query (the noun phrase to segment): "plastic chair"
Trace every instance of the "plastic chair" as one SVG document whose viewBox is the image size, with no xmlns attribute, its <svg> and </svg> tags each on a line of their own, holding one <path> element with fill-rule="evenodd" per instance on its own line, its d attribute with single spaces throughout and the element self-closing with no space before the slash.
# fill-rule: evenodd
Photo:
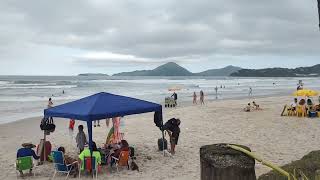
<svg viewBox="0 0 320 180">
<path fill-rule="evenodd" d="M 82 163 L 83 167 L 84 165 L 84 170 L 90 173 L 92 170 L 93 172 L 93 176 L 95 176 L 96 180 L 98 176 L 99 166 L 96 161 L 96 158 L 93 156 L 92 158 L 88 157 L 85 157 L 83 162 Z M 79 179 L 81 175 L 81 170 L 79 170 Z M 93 161 L 93 165 L 92 163 Z"/>
<path fill-rule="evenodd" d="M 30 170 L 34 167 L 33 164 L 33 157 L 31 156 L 27 156 L 25 157 L 21 157 L 17 158 L 15 166 L 16 168 L 17 175 L 18 177 L 18 172 L 22 171 L 22 172 L 26 170 Z M 35 176 L 35 173 L 33 173 L 33 176 Z"/>
<path fill-rule="evenodd" d="M 119 166 L 126 166 L 128 169 L 129 171 L 129 163 L 130 151 L 121 151 L 119 155 L 119 158 L 113 157 L 112 155 L 112 159 L 116 160 L 115 161 L 115 164 L 118 172 L 119 170 Z"/>
<path fill-rule="evenodd" d="M 52 151 L 52 155 L 54 167 L 55 169 L 52 179 L 54 179 L 57 172 L 58 173 L 62 173 L 67 174 L 66 178 L 67 180 L 73 168 L 73 165 L 79 163 L 76 161 L 71 164 L 66 164 L 65 162 L 63 153 L 60 151 Z"/>
<path fill-rule="evenodd" d="M 296 112 L 298 117 L 305 117 L 306 115 L 306 111 L 304 107 L 305 106 L 298 105 L 297 108 Z"/>
</svg>

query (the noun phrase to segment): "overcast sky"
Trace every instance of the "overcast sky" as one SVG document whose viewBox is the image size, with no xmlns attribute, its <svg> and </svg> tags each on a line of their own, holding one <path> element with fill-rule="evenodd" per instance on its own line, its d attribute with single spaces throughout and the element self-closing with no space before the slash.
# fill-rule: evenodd
<svg viewBox="0 0 320 180">
<path fill-rule="evenodd" d="M 117 72 L 141 69 L 151 69 L 166 62 L 174 61 L 194 72 L 231 65 L 241 66 L 245 68 L 282 67 L 292 67 L 313 65 L 319 63 L 320 47 L 320 35 L 318 24 L 317 4 L 315 0 L 198 0 L 109 0 L 56 0 L 52 1 L 38 0 L 0 0 L 0 74 L 35 75 L 70 75 L 88 72 L 105 73 L 112 74 Z"/>
</svg>

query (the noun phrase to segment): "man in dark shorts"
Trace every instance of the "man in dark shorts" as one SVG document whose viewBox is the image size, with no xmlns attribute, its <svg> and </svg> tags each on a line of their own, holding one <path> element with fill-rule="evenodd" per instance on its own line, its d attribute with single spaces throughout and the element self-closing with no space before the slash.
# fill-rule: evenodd
<svg viewBox="0 0 320 180">
<path fill-rule="evenodd" d="M 171 154 L 175 154 L 175 147 L 178 143 L 179 136 L 180 132 L 180 130 L 179 126 L 181 122 L 180 119 L 173 118 L 169 120 L 165 123 L 164 127 L 165 129 L 168 133 L 170 138 L 171 150 Z"/>
<path fill-rule="evenodd" d="M 177 105 L 177 102 L 178 96 L 176 92 L 174 92 L 171 97 L 173 97 L 175 102 L 175 105 Z"/>
</svg>

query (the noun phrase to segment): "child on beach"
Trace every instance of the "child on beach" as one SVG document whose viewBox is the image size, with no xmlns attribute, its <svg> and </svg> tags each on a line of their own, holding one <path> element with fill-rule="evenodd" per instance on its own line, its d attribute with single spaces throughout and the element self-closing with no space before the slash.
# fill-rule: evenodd
<svg viewBox="0 0 320 180">
<path fill-rule="evenodd" d="M 83 130 L 83 125 L 79 125 L 78 128 L 79 131 L 76 137 L 76 141 L 78 149 L 79 149 L 80 153 L 83 151 L 84 147 L 87 142 L 86 136 Z"/>
<path fill-rule="evenodd" d="M 69 124 L 69 130 L 73 132 L 75 123 L 75 120 L 74 119 L 70 119 Z"/>
<path fill-rule="evenodd" d="M 256 110 L 261 110 L 260 106 L 258 104 L 257 105 L 255 101 L 252 102 L 254 107 L 255 107 Z"/>
</svg>

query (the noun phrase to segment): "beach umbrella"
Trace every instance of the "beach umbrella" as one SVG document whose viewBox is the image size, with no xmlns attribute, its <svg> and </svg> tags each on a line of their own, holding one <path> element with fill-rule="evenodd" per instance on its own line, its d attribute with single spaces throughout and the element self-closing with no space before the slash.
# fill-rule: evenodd
<svg viewBox="0 0 320 180">
<path fill-rule="evenodd" d="M 319 93 L 316 91 L 308 89 L 304 89 L 296 91 L 292 94 L 295 96 L 317 96 Z"/>
<path fill-rule="evenodd" d="M 182 89 L 180 86 L 175 86 L 168 88 L 168 91 L 178 91 Z"/>
</svg>

